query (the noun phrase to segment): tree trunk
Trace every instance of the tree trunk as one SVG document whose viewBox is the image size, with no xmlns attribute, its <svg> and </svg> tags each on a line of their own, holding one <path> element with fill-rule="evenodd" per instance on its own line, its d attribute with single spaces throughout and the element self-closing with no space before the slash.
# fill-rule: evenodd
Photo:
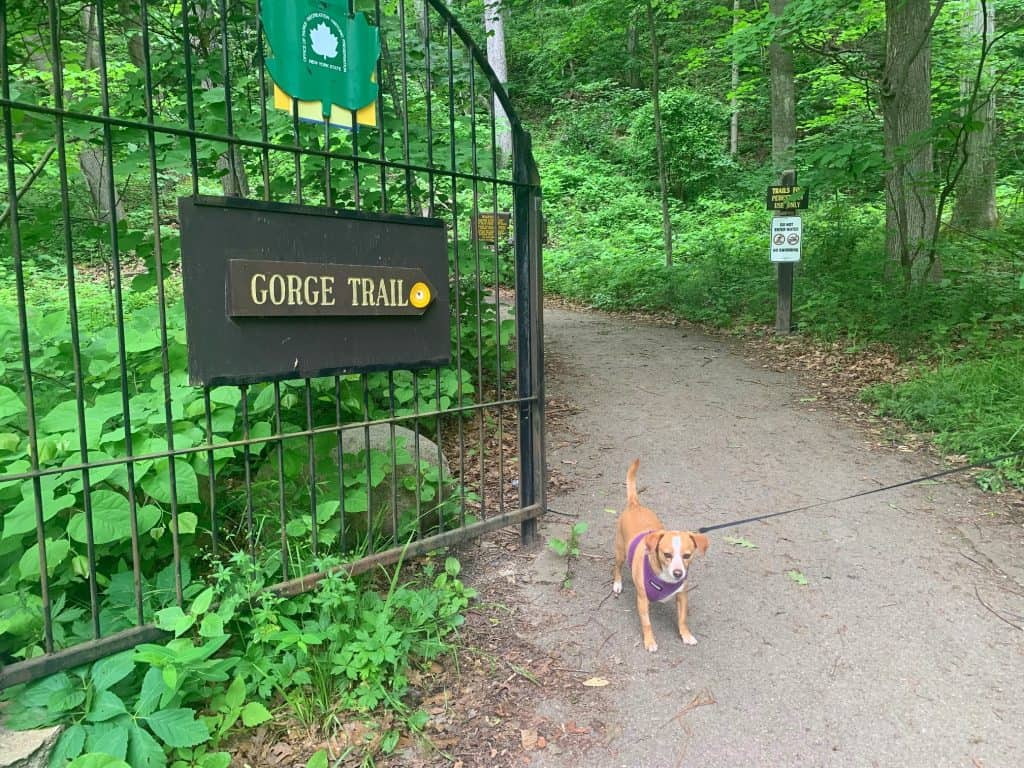
<svg viewBox="0 0 1024 768">
<path fill-rule="evenodd" d="M 111 222 L 111 200 L 113 195 L 115 222 L 123 219 L 125 215 L 124 206 L 117 189 L 111 189 L 110 165 L 103 149 L 99 147 L 88 147 L 79 154 L 79 165 L 87 184 L 95 209 L 97 221 L 107 223 Z"/>
<path fill-rule="evenodd" d="M 972 123 L 963 139 L 964 163 L 956 194 L 956 201 L 952 215 L 952 225 L 966 230 L 991 229 L 999 223 L 995 195 L 996 170 L 995 149 L 996 131 L 994 95 L 992 91 L 993 75 L 991 64 L 991 47 L 995 32 L 995 0 L 972 0 L 966 13 L 964 28 L 965 48 L 978 51 L 978 64 L 974 72 L 964 77 L 961 82 L 961 94 L 965 107 L 965 122 Z"/>
<path fill-rule="evenodd" d="M 423 46 L 425 51 L 428 35 L 429 37 L 429 28 L 428 9 L 426 0 L 414 0 L 414 9 L 416 16 L 417 30 L 420 42 Z"/>
<path fill-rule="evenodd" d="M 880 91 L 886 166 L 885 190 L 886 200 L 887 253 L 898 262 L 908 287 L 914 280 L 938 277 L 941 269 L 934 247 L 936 231 L 936 203 L 931 139 L 931 72 L 930 49 L 932 19 L 929 0 L 886 0 L 886 57 Z"/>
<path fill-rule="evenodd" d="M 640 64 L 638 56 L 639 40 L 639 28 L 632 20 L 627 27 L 626 33 L 627 57 L 625 74 L 625 78 L 627 86 L 634 89 L 638 89 L 642 86 L 640 74 Z"/>
<path fill-rule="evenodd" d="M 237 145 L 233 145 L 230 149 L 219 156 L 217 162 L 217 169 L 222 172 L 221 183 L 224 196 L 231 197 L 248 197 L 250 191 L 245 167 L 240 149 Z"/>
<path fill-rule="evenodd" d="M 99 43 L 95 6 L 90 4 L 83 7 L 81 13 L 81 23 L 86 45 L 85 52 L 84 68 L 88 70 L 100 68 Z"/>
<path fill-rule="evenodd" d="M 734 46 L 731 68 L 731 91 L 730 108 L 731 112 L 730 123 L 730 138 L 729 143 L 731 156 L 735 157 L 738 152 L 739 122 L 739 110 L 737 92 L 739 86 L 740 64 L 738 46 Z M 733 0 L 733 31 L 738 24 L 741 0 Z"/>
<path fill-rule="evenodd" d="M 778 41 L 777 33 L 769 46 L 769 54 L 771 89 L 772 155 L 773 168 L 778 173 L 786 169 L 795 168 L 796 130 L 796 102 L 793 59 L 790 49 Z M 769 0 L 769 10 L 776 18 L 783 14 L 788 0 Z"/>
<path fill-rule="evenodd" d="M 668 184 L 663 139 L 661 127 L 659 70 L 660 66 L 660 54 L 654 19 L 653 9 L 650 0 L 648 0 L 646 8 L 650 35 L 652 64 L 652 101 L 662 214 L 666 266 L 672 266 L 673 262 L 672 249 L 672 229 L 668 198 Z"/>
<path fill-rule="evenodd" d="M 502 7 L 502 0 L 485 0 L 484 24 L 487 35 L 487 60 L 498 79 L 504 87 L 507 82 L 507 64 L 504 27 L 504 15 Z M 509 120 L 500 101 L 494 97 L 494 117 L 496 124 L 496 135 L 498 158 L 498 166 L 502 167 L 511 156 L 512 150 L 512 138 Z"/>
</svg>

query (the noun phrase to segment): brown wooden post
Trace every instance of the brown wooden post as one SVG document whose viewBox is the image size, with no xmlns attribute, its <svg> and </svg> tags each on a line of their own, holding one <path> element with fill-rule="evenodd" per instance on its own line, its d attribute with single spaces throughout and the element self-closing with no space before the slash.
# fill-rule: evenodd
<svg viewBox="0 0 1024 768">
<path fill-rule="evenodd" d="M 777 270 L 777 291 L 776 334 L 790 334 L 792 327 L 792 310 L 794 275 L 795 264 L 791 262 L 780 262 L 776 264 Z M 786 170 L 781 173 L 780 180 L 780 186 L 796 186 L 796 170 Z M 773 216 L 793 215 L 796 211 L 774 211 Z"/>
</svg>

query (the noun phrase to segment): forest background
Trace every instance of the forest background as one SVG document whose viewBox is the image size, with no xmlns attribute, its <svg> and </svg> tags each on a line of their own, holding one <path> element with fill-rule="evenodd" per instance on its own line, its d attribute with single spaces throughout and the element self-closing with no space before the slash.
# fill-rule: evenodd
<svg viewBox="0 0 1024 768">
<path fill-rule="evenodd" d="M 803 253 L 795 277 L 794 319 L 799 335 L 853 354 L 879 350 L 898 360 L 904 382 L 876 384 L 860 393 L 873 407 L 929 434 L 950 454 L 977 459 L 1024 448 L 1024 276 L 1021 132 L 1022 6 L 985 0 L 834 3 L 829 0 L 794 0 L 705 2 L 592 0 L 505 2 L 510 90 L 535 135 L 551 236 L 545 252 L 546 290 L 596 308 L 662 312 L 744 333 L 772 325 L 776 306 L 776 274 L 770 261 L 765 191 L 789 167 L 811 194 L 803 219 Z M 1024 483 L 1021 460 L 1009 460 L 980 480 L 991 491 Z"/>
<path fill-rule="evenodd" d="M 895 361 L 858 395 L 871 407 L 932 438 L 955 462 L 1024 450 L 1024 175 L 1021 53 L 1024 4 L 970 0 L 836 3 L 832 0 L 682 2 L 672 0 L 452 0 L 447 5 L 485 46 L 533 138 L 544 193 L 547 292 L 596 309 L 667 314 L 769 343 L 776 302 L 776 270 L 769 260 L 765 189 L 790 168 L 811 191 L 794 299 L 797 337 L 828 351 L 832 368 L 865 358 Z M 177 448 L 272 435 L 271 419 L 305 425 L 315 390 L 328 422 L 409 414 L 466 402 L 509 379 L 511 328 L 478 295 L 513 274 L 507 262 L 465 289 L 480 313 L 453 342 L 461 364 L 429 376 L 375 375 L 359 380 L 214 391 L 207 402 L 187 384 L 174 196 L 190 192 L 289 199 L 298 188 L 320 205 L 326 164 L 314 153 L 298 160 L 276 148 L 300 141 L 316 150 L 321 133 L 271 113 L 258 125 L 259 77 L 244 54 L 258 46 L 253 2 L 3 4 L 4 146 L 11 151 L 0 244 L 0 474 L 74 461 L 78 433 L 94 435 L 91 458 L 128 454 L 122 414 L 130 397 L 136 447 L 162 451 L 172 434 Z M 420 563 L 414 579 L 395 570 L 361 585 L 339 576 L 318 592 L 286 598 L 265 590 L 293 567 L 324 568 L 307 539 L 335 545 L 345 516 L 361 517 L 400 459 L 367 449 L 357 459 L 366 471 L 314 498 L 300 481 L 311 452 L 303 438 L 280 451 L 218 448 L 181 462 L 161 459 L 92 474 L 94 506 L 105 524 L 87 554 L 83 485 L 70 473 L 38 490 L 13 481 L 0 484 L 0 661 L 41 655 L 41 574 L 49 574 L 56 647 L 146 621 L 176 636 L 10 690 L 9 726 L 67 725 L 51 764 L 65 766 L 98 754 L 136 766 L 228 766 L 238 732 L 267 724 L 308 735 L 310 765 L 327 765 L 325 741 L 357 722 L 370 736 L 359 743 L 369 756 L 394 754 L 431 719 L 407 694 L 436 658 L 453 653 L 452 637 L 472 597 L 453 558 Z M 360 133 L 360 152 L 408 151 L 411 163 L 473 171 L 476 160 L 421 126 L 430 110 L 448 107 L 462 143 L 486 117 L 487 100 L 444 102 L 445 90 L 466 91 L 470 69 L 459 65 L 429 84 L 415 80 L 402 101 L 388 92 L 385 131 Z M 192 117 L 204 135 L 218 137 L 266 128 L 273 157 L 168 133 L 122 130 L 106 138 L 92 121 L 56 121 L 47 111 L 62 97 L 79 113 L 113 112 L 179 126 Z M 315 514 L 257 518 L 261 537 L 287 542 L 280 557 L 248 557 L 255 535 L 238 493 L 252 463 L 256 492 L 279 494 L 271 474 L 300 479 L 280 496 L 280 510 L 317 508 Z M 402 7 L 410 60 L 430 61 L 427 43 L 444 46 L 445 29 L 420 26 L 426 3 L 359 0 L 355 7 L 381 16 L 385 39 L 396 40 Z M 372 178 L 352 198 L 346 134 L 334 137 L 333 204 L 370 210 L 387 196 Z M 220 515 L 239 524 L 223 558 L 205 564 L 207 507 L 202 488 L 237 491 Z M 400 181 L 391 201 L 470 210 L 469 190 Z M 990 492 L 1024 486 L 1024 463 L 1017 457 L 977 476 Z M 141 500 L 140 577 L 133 581 L 126 545 L 131 495 Z M 23 366 L 29 357 L 38 377 L 39 443 L 29 440 Z M 414 467 L 420 503 L 447 509 L 438 471 Z M 113 291 L 109 242 L 133 257 L 130 287 Z M 71 315 L 82 327 L 85 344 L 69 343 L 67 284 L 85 266 Z M 59 9 L 62 69 L 46 53 Z M 88 381 L 88 424 L 81 428 L 74 388 Z M 122 343 L 110 319 L 114 295 L 127 322 Z M 174 46 L 182 38 L 196 63 L 187 73 Z M 174 526 L 184 568 L 169 567 Z M 55 161 L 55 133 L 75 151 Z M 104 144 L 111 144 L 114 169 L 104 168 Z M 195 93 L 199 109 L 185 105 L 182 93 Z M 98 33 L 99 7 L 109 31 Z"/>
</svg>

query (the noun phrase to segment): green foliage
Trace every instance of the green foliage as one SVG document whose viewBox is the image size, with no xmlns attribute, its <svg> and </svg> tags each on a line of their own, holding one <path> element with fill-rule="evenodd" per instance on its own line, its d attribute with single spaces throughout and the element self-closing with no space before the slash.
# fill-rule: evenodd
<svg viewBox="0 0 1024 768">
<path fill-rule="evenodd" d="M 8 709 L 7 726 L 17 729 L 35 728 L 60 724 L 66 726 L 50 758 L 50 768 L 62 768 L 67 765 L 104 765 L 96 753 L 127 762 L 134 768 L 162 768 L 167 765 L 167 754 L 177 749 L 190 749 L 210 741 L 211 733 L 206 722 L 197 716 L 196 704 L 202 705 L 182 682 L 169 682 L 169 677 L 153 666 L 144 672 L 146 656 L 135 651 L 126 651 L 87 666 L 56 674 L 30 684 L 15 692 Z M 213 648 L 188 649 L 179 660 L 183 679 L 223 680 L 223 669 L 233 666 L 230 660 L 211 660 L 210 656 L 222 645 L 223 641 L 209 644 Z"/>
<path fill-rule="evenodd" d="M 549 538 L 548 543 L 549 548 L 561 557 L 578 557 L 580 552 L 579 543 L 580 538 L 589 528 L 588 522 L 583 521 L 579 521 L 571 526 L 569 536 L 567 540 L 565 540 L 554 537 Z"/>
<path fill-rule="evenodd" d="M 880 413 L 899 418 L 912 427 L 934 433 L 935 442 L 948 451 L 974 461 L 1024 450 L 1024 345 L 1017 341 L 1008 341 L 992 348 L 986 358 L 965 360 L 953 358 L 941 362 L 933 369 L 924 369 L 915 379 L 896 385 L 879 385 L 864 392 L 864 399 L 875 405 Z M 981 486 L 993 490 L 1002 490 L 1007 483 L 1024 487 L 1024 458 L 1006 459 L 979 477 Z"/>
<path fill-rule="evenodd" d="M 315 564 L 325 574 L 317 590 L 286 598 L 267 589 L 279 573 L 273 558 L 261 564 L 241 552 L 214 568 L 213 585 L 191 584 L 185 590 L 191 597 L 186 610 L 174 604 L 155 613 L 155 624 L 174 636 L 164 644 L 153 643 L 7 691 L 6 725 L 16 729 L 66 725 L 49 764 L 53 768 L 75 765 L 108 765 L 104 760 L 123 760 L 135 768 L 226 768 L 231 756 L 218 748 L 233 733 L 271 720 L 270 703 L 281 702 L 307 727 L 329 731 L 344 712 L 366 713 L 383 706 L 398 712 L 408 728 L 421 728 L 425 717 L 402 703 L 411 670 L 451 651 L 449 637 L 463 622 L 463 612 L 476 593 L 459 581 L 460 564 L 448 557 L 440 569 L 430 560 L 413 578 L 400 582 L 401 562 L 380 586 L 368 578 L 358 582 L 347 575 L 336 559 Z"/>
<path fill-rule="evenodd" d="M 188 571 L 215 535 L 227 547 L 284 543 L 278 577 L 309 568 L 317 549 L 353 555 L 455 526 L 454 511 L 468 496 L 406 444 L 342 452 L 336 431 L 349 424 L 400 419 L 426 436 L 436 436 L 451 410 L 473 404 L 514 369 L 514 320 L 499 312 L 490 289 L 511 277 L 509 253 L 492 254 L 463 239 L 452 247 L 452 366 L 437 370 L 258 385 L 210 390 L 208 407 L 202 391 L 188 386 L 175 197 L 196 193 L 221 194 L 229 120 L 234 135 L 269 142 L 267 151 L 240 146 L 230 158 L 240 176 L 263 181 L 253 197 L 355 208 L 355 167 L 334 158 L 326 191 L 324 152 L 406 160 L 414 167 L 486 174 L 492 161 L 480 75 L 471 89 L 470 61 L 459 45 L 451 52 L 451 81 L 442 56 L 433 61 L 434 83 L 411 76 L 401 91 L 401 114 L 388 94 L 379 131 L 348 132 L 292 122 L 291 115 L 261 106 L 265 84 L 256 67 L 261 45 L 254 7 L 235 3 L 192 14 L 178 4 L 148 5 L 148 61 L 140 61 L 138 4 L 103 5 L 107 57 L 102 72 L 89 59 L 90 41 L 77 24 L 60 24 L 61 87 L 50 67 L 47 5 L 21 3 L 8 8 L 10 115 L 16 137 L 11 164 L 18 189 L 38 163 L 42 172 L 18 203 L 18 243 L 11 242 L 12 226 L 0 230 L 0 476 L 24 474 L 36 464 L 46 473 L 40 482 L 0 482 L 0 654 L 5 662 L 42 653 L 40 569 L 47 571 L 57 649 L 93 636 L 87 614 L 91 578 L 100 594 L 103 633 L 150 620 L 176 598 L 173 570 L 165 567 L 176 549 Z M 360 172 L 358 208 L 365 211 L 434 211 L 468 233 L 468 213 L 478 202 L 508 208 L 512 193 L 501 184 L 490 191 L 440 174 L 369 172 L 370 163 Z M 83 151 L 109 148 L 114 184 L 125 216 L 113 223 L 76 168 Z M 420 72 L 425 50 L 410 12 L 401 31 L 394 2 L 384 4 L 380 32 L 391 41 L 408 32 L 405 64 Z M 69 110 L 61 122 L 67 168 L 57 168 L 53 117 L 18 105 Z M 188 70 L 183 66 L 182 11 L 189 13 Z M 131 586 L 133 560 L 141 569 L 141 596 Z M 443 51 L 445 30 L 435 26 L 432 41 Z M 75 116 L 115 115 L 112 125 Z M 359 0 L 356 9 L 373 14 L 381 6 Z M 452 114 L 451 130 L 438 130 L 438 117 Z M 180 130 L 193 125 L 203 138 L 193 141 Z M 37 514 L 42 520 L 43 555 L 35 533 Z M 20 288 L 27 313 L 24 329 L 19 322 Z M 99 462 L 85 470 L 56 470 Z M 133 553 L 132 524 L 140 536 Z M 31 367 L 31 403 L 25 383 Z"/>
<path fill-rule="evenodd" d="M 429 661 L 450 650 L 445 638 L 462 623 L 462 612 L 475 593 L 458 581 L 459 563 L 449 557 L 439 573 L 430 562 L 424 567 L 421 588 L 411 582 L 399 583 L 400 564 L 385 585 L 386 595 L 362 586 L 336 568 L 337 561 L 318 562 L 318 570 L 326 572 L 317 590 L 288 599 L 265 590 L 274 569 L 271 563 L 262 567 L 239 553 L 229 565 L 220 566 L 216 576 L 219 612 L 235 636 L 248 638 L 245 648 L 240 650 L 239 668 L 255 681 L 256 689 L 265 700 L 278 693 L 299 720 L 312 727 L 345 711 L 367 712 L 384 705 L 404 712 L 401 700 L 408 686 L 408 674 L 412 664 Z"/>
<path fill-rule="evenodd" d="M 729 118 L 726 108 L 718 101 L 699 91 L 679 87 L 666 90 L 660 96 L 661 120 L 669 188 L 676 199 L 683 201 L 693 200 L 713 188 L 718 194 L 729 187 L 729 178 L 737 166 L 727 152 L 724 129 Z M 630 148 L 626 158 L 634 172 L 647 179 L 657 179 L 656 153 L 652 103 L 647 99 L 630 122 Z"/>
<path fill-rule="evenodd" d="M 586 521 L 578 521 L 571 526 L 567 540 L 551 536 L 548 541 L 548 547 L 559 556 L 566 558 L 566 570 L 563 585 L 563 589 L 570 589 L 572 582 L 572 571 L 573 561 L 579 558 L 580 552 L 580 539 L 590 527 Z"/>
</svg>

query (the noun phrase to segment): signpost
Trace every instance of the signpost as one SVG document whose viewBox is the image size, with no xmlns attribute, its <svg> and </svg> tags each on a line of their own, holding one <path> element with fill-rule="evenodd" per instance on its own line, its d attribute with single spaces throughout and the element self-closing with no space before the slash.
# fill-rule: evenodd
<svg viewBox="0 0 1024 768">
<path fill-rule="evenodd" d="M 230 198 L 198 197 L 180 198 L 181 250 L 190 382 L 194 385 L 214 386 L 399 368 L 431 367 L 448 363 L 451 354 L 447 239 L 444 222 L 436 219 L 364 213 Z"/>
<path fill-rule="evenodd" d="M 802 240 L 802 222 L 794 212 L 808 208 L 809 189 L 797 185 L 795 170 L 782 171 L 779 185 L 768 187 L 766 198 L 767 209 L 779 213 L 772 219 L 771 230 L 770 259 L 777 266 L 777 294 L 776 333 L 790 334 L 792 326 L 792 304 L 794 277 L 794 264 L 800 260 Z"/>
</svg>

